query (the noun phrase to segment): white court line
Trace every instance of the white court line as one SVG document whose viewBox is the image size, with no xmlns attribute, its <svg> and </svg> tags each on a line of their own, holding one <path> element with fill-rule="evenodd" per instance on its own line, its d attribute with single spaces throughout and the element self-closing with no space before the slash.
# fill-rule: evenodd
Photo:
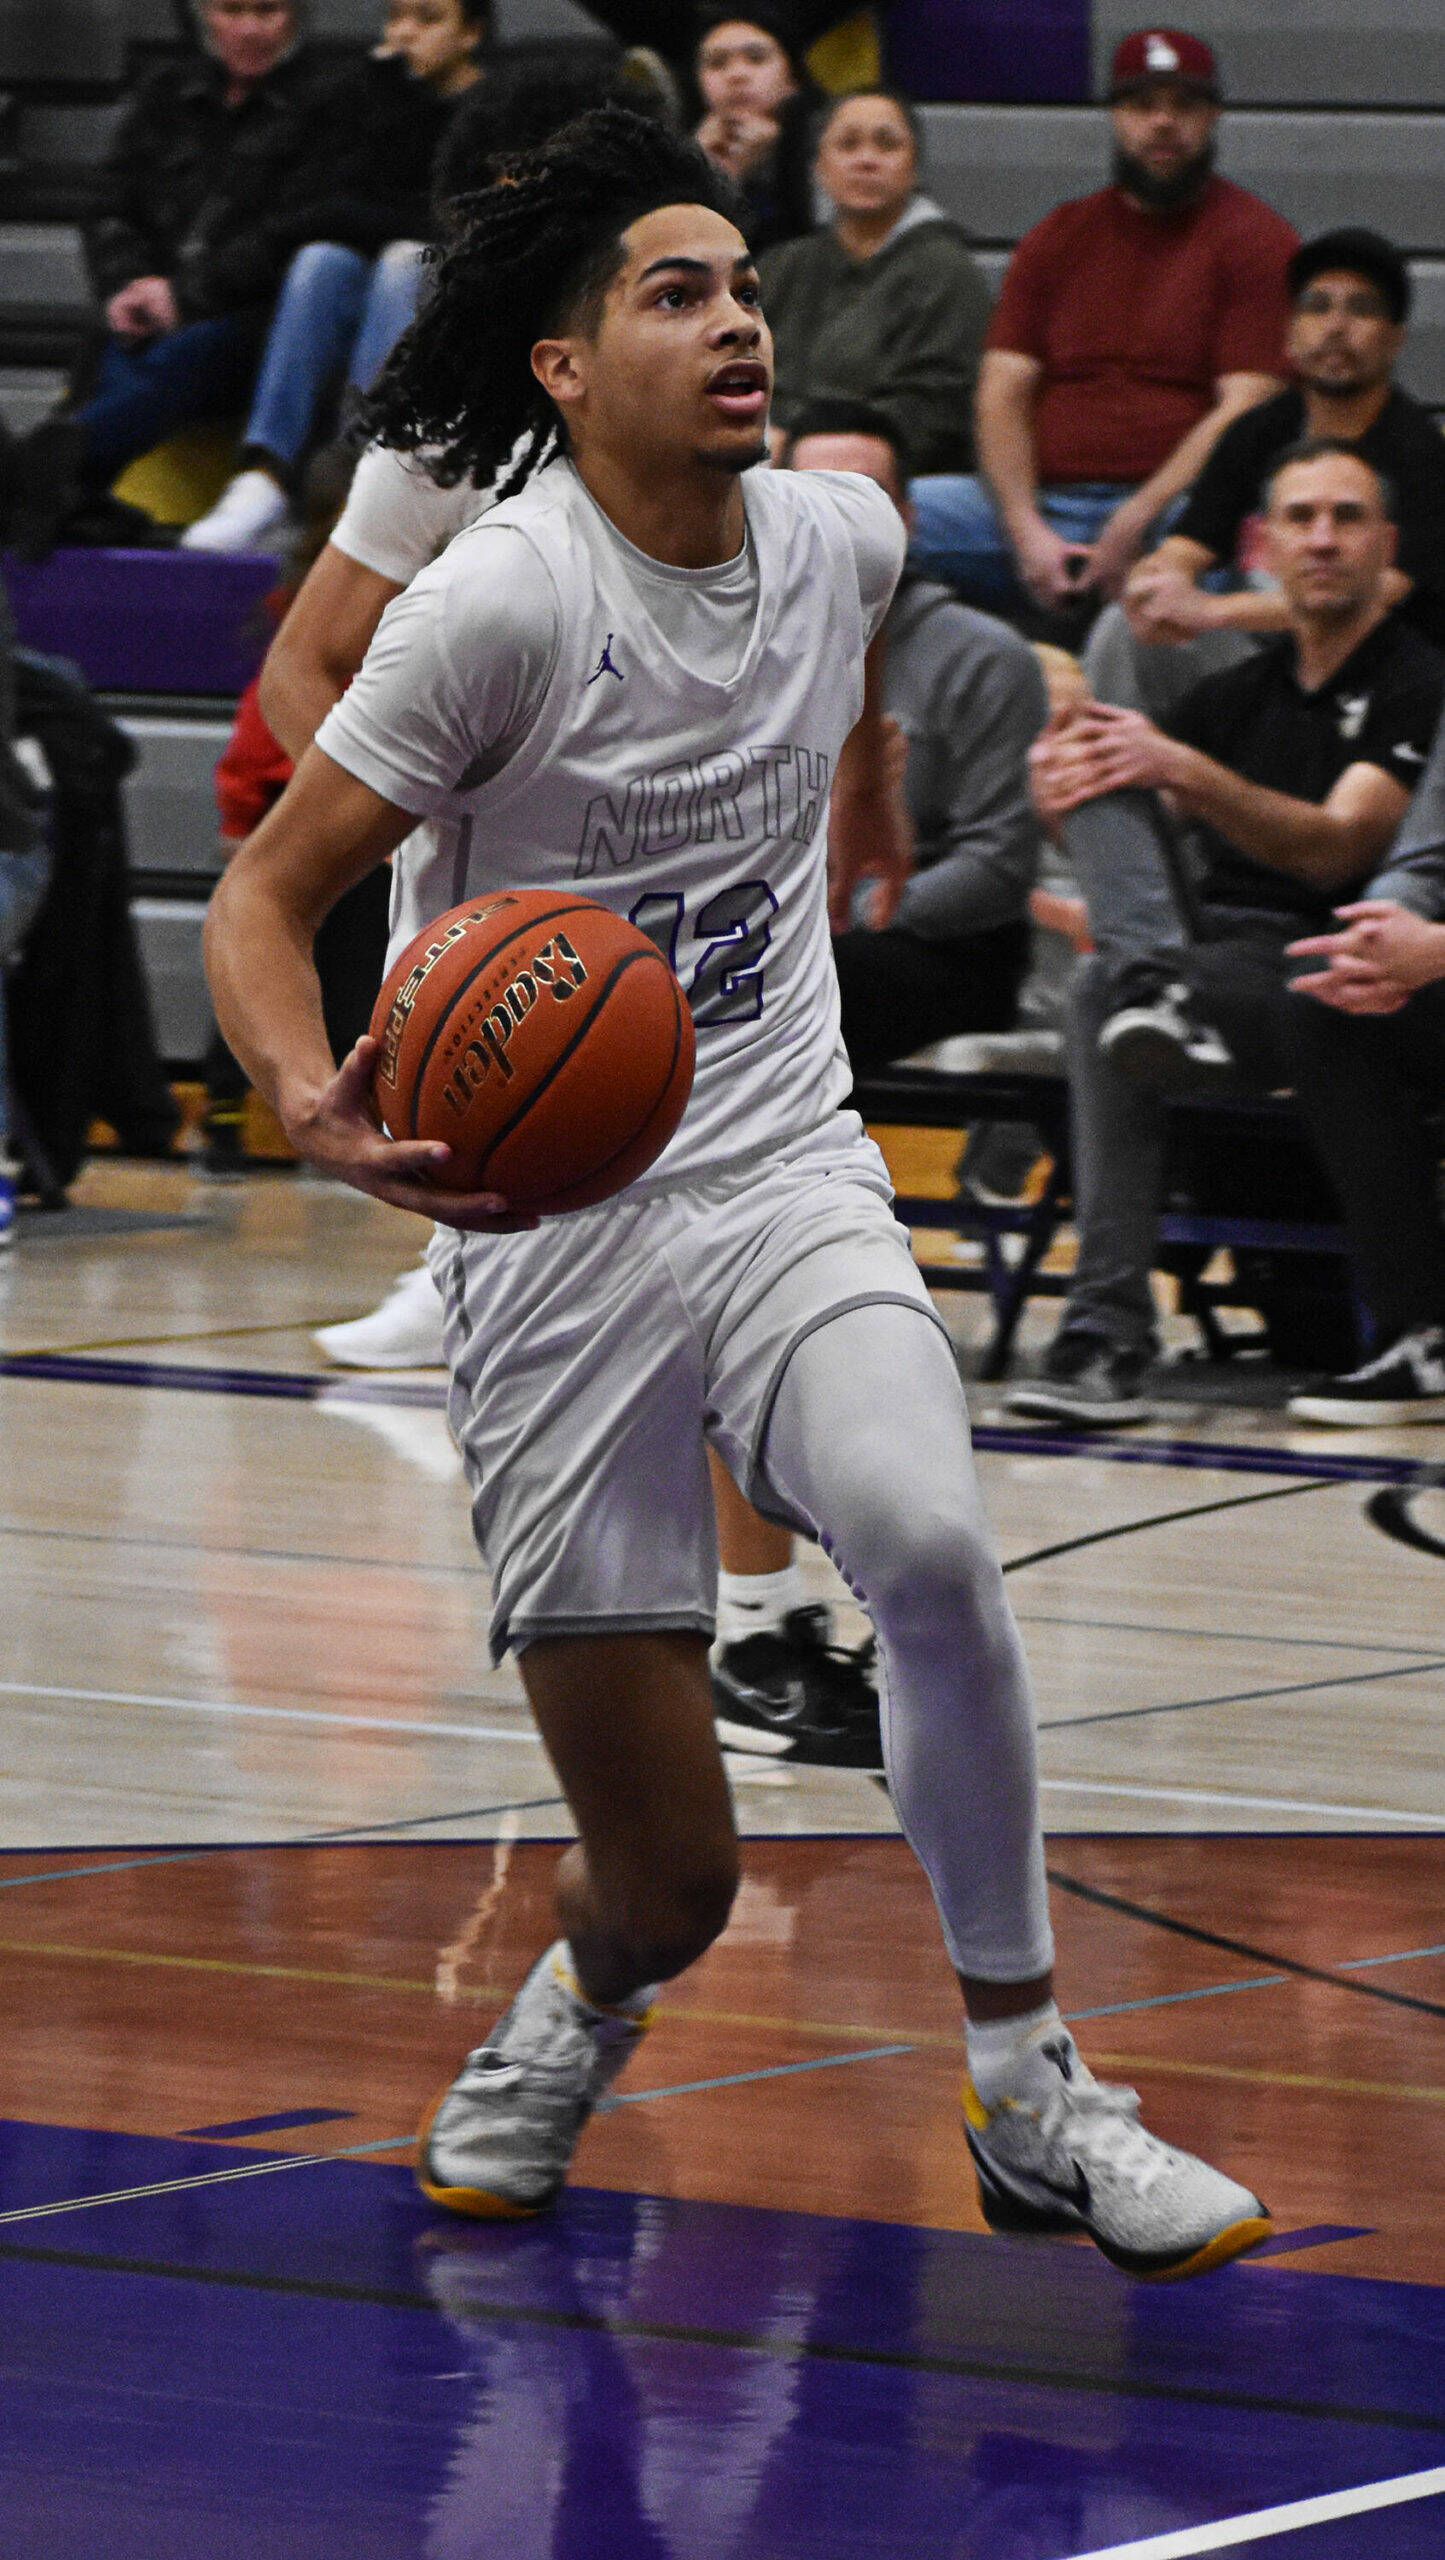
<svg viewBox="0 0 1445 2560">
<path fill-rule="evenodd" d="M 0 2212 L 0 2225 L 9 2225 L 112 2204 L 180 2192 L 386 2150 L 415 2146 L 416 2136 L 412 2134 L 351 2146 L 327 2153 L 291 2155 L 238 2167 Z"/>
<path fill-rule="evenodd" d="M 1276 2534 L 1292 2532 L 1345 2517 L 1445 2494 L 1445 2466 L 1386 2481 L 1324 2495 L 1204 2525 L 1172 2531 L 1085 2554 L 1072 2555 L 1072 2560 L 1189 2560 L 1187 2556 L 1230 2548 Z"/>
<path fill-rule="evenodd" d="M 1144 1787 L 1106 1782 L 1043 1778 L 1038 1782 L 1042 1790 L 1202 1806 L 1227 1806 L 1250 1810 L 1273 1810 L 1324 1817 L 1400 1822 L 1445 1830 L 1445 1815 L 1434 1815 L 1385 1806 L 1364 1806 L 1162 1787 Z"/>
<path fill-rule="evenodd" d="M 503 1742 L 519 1742 L 540 1748 L 539 1735 L 527 1725 L 508 1727 L 380 1717 L 325 1711 L 134 1693 L 110 1693 L 69 1687 L 0 1680 L 0 1693 L 23 1697 L 169 1710 L 174 1712 L 300 1722 L 378 1731 Z"/>
</svg>

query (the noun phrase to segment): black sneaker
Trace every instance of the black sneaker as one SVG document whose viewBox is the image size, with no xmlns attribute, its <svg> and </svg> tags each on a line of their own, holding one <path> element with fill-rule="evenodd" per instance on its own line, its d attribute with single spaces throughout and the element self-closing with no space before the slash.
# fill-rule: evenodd
<svg viewBox="0 0 1445 2560">
<path fill-rule="evenodd" d="M 1445 1420 L 1445 1329 L 1433 1327 L 1410 1332 L 1360 1368 L 1290 1398 L 1287 1409 L 1293 1419 L 1334 1427 L 1386 1426 Z"/>
<path fill-rule="evenodd" d="M 224 1101 L 211 1103 L 202 1122 L 203 1142 L 200 1154 L 200 1166 L 205 1173 L 218 1178 L 243 1174 L 246 1170 L 244 1139 L 244 1108 L 241 1102 Z"/>
<path fill-rule="evenodd" d="M 711 1664 L 718 1739 L 729 1748 L 813 1764 L 882 1771 L 878 1692 L 869 1674 L 876 1653 L 872 1638 L 854 1650 L 830 1644 L 827 1608 L 814 1604 L 789 1612 L 781 1629 L 746 1637 L 725 1646 Z"/>
<path fill-rule="evenodd" d="M 1147 1363 L 1142 1354 L 1115 1349 L 1091 1333 L 1063 1331 L 1050 1346 L 1040 1378 L 1011 1387 L 1003 1401 L 1008 1412 L 1079 1428 L 1109 1428 L 1153 1420 L 1155 1411 L 1138 1391 Z"/>
<path fill-rule="evenodd" d="M 1152 994 L 1120 1006 L 1104 1023 L 1098 1036 L 1098 1050 L 1131 1079 L 1161 1091 L 1195 1092 L 1231 1082 L 1237 1073 L 1231 1053 L 1218 1031 L 1197 1013 L 1190 990 L 1182 981 L 1172 981 Z"/>
</svg>

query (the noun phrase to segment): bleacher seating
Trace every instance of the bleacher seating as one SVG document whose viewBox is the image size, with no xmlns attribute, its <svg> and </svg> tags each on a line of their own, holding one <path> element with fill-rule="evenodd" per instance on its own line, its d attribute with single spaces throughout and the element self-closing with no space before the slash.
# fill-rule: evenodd
<svg viewBox="0 0 1445 2560">
<path fill-rule="evenodd" d="M 1214 46 L 1225 69 L 1230 97 L 1273 104 L 1419 107 L 1423 102 L 1445 103 L 1445 19 L 1436 0 L 1284 0 L 1284 6 L 1260 7 L 1257 0 L 1191 0 L 1179 20 Z M 1136 0 L 1092 0 L 1095 89 L 1103 88 L 1111 55 L 1120 38 L 1142 23 Z"/>
</svg>

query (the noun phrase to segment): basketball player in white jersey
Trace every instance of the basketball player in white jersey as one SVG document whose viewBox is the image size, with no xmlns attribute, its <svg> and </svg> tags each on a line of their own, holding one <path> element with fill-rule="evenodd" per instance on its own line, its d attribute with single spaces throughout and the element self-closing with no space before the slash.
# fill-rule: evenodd
<svg viewBox="0 0 1445 2560">
<path fill-rule="evenodd" d="M 737 1846 L 706 1676 L 717 1564 L 702 1434 L 767 1513 L 821 1539 L 871 1611 L 886 1673 L 885 1746 L 894 1805 L 931 1882 L 966 2004 L 966 2125 L 987 2218 L 1008 2231 L 1087 2231 L 1117 2263 L 1145 2275 L 1187 2275 L 1237 2254 L 1270 2227 L 1249 2190 L 1139 2128 L 1134 2095 L 1095 2083 L 1055 2008 L 1028 1682 L 972 1476 L 964 1401 L 952 1353 L 891 1212 L 883 1162 L 840 1101 L 849 1083 L 829 948 L 825 871 L 829 783 L 863 703 L 863 659 L 903 563 L 897 510 L 862 477 L 762 472 L 771 355 L 754 273 L 722 183 L 688 143 L 606 108 L 505 169 L 445 249 L 430 299 L 376 395 L 380 436 L 481 487 L 529 430 L 510 490 L 389 608 L 357 679 L 217 891 L 207 936 L 222 1030 L 311 1162 L 398 1206 L 445 1218 L 432 1257 L 446 1301 L 453 1416 L 494 1595 L 493 1650 L 512 1648 L 580 1835 L 558 1869 L 559 1936 L 426 2123 L 418 2176 L 433 2201 L 479 2217 L 535 2213 L 556 2195 L 584 2119 L 643 2033 L 655 1994 L 721 1933 L 737 1883 Z M 331 902 L 429 817 L 397 874 L 397 943 L 464 896 L 504 886 L 574 884 L 654 934 L 691 997 L 699 1066 L 684 1122 L 650 1175 L 607 1205 L 536 1225 L 491 1194 L 437 1197 L 445 1148 L 384 1138 L 366 1108 L 375 1045 L 363 1040 L 338 1072 L 326 1048 L 310 940 Z"/>
</svg>

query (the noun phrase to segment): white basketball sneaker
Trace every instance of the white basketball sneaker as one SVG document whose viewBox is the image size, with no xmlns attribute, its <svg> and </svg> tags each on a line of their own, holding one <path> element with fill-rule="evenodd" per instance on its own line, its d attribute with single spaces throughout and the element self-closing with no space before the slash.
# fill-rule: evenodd
<svg viewBox="0 0 1445 2560">
<path fill-rule="evenodd" d="M 566 1941 L 557 1941 L 537 1963 L 483 2045 L 473 2051 L 420 2129 L 416 2175 L 429 2201 L 458 2213 L 482 2219 L 522 2218 L 544 2210 L 561 2188 L 582 2126 L 650 2024 L 650 2011 L 637 2015 L 594 2007 L 576 1988 Z"/>
<path fill-rule="evenodd" d="M 965 2126 L 985 2218 L 993 2230 L 1023 2237 L 1086 2232 L 1113 2264 L 1138 2278 L 1177 2280 L 1219 2266 L 1268 2236 L 1273 2227 L 1265 2206 L 1251 2192 L 1192 2155 L 1153 2137 L 1139 2124 L 1136 2092 L 1098 2082 L 1084 2064 L 1067 2028 L 1045 2028 L 1022 2056 L 1016 2091 L 985 2108 L 969 2080 L 964 2083 Z"/>
<path fill-rule="evenodd" d="M 407 1369 L 445 1366 L 442 1302 L 428 1266 L 423 1261 L 401 1274 L 384 1300 L 366 1317 L 319 1329 L 312 1338 L 329 1359 L 340 1365 L 364 1369 Z"/>
</svg>

